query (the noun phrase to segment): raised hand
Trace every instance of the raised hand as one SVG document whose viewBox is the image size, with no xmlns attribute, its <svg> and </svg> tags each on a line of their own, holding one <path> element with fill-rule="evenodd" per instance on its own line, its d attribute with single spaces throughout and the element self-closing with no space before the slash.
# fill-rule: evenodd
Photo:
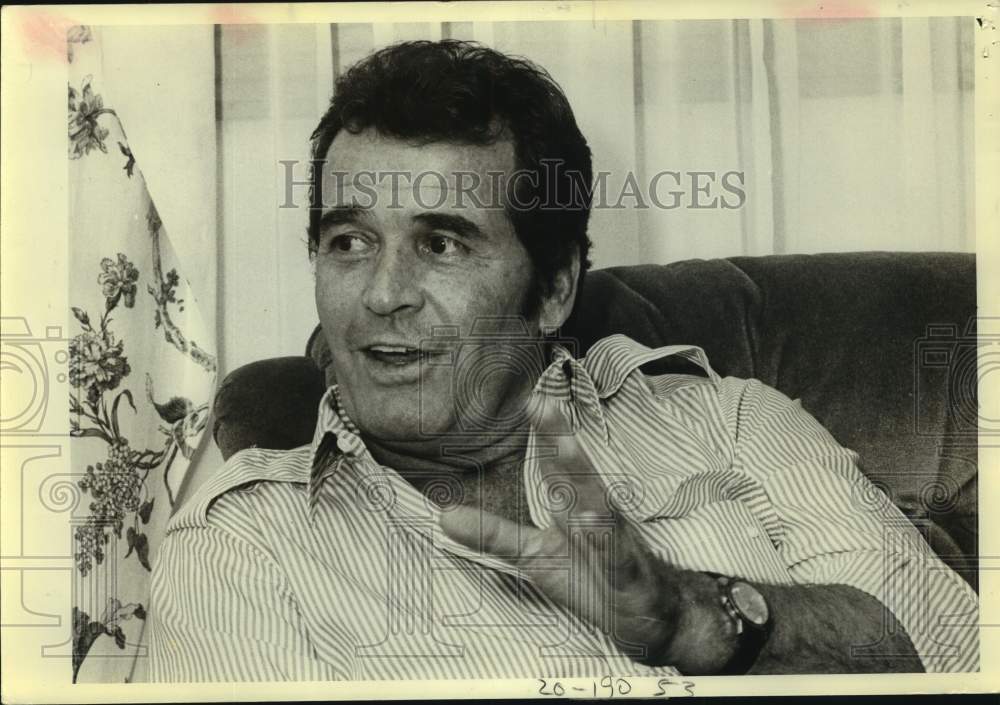
<svg viewBox="0 0 1000 705">
<path fill-rule="evenodd" d="M 609 636 L 624 653 L 647 665 L 678 665 L 670 659 L 684 660 L 673 640 L 683 622 L 689 622 L 694 613 L 684 608 L 704 602 L 706 586 L 712 590 L 711 577 L 675 569 L 653 554 L 634 524 L 619 511 L 588 454 L 573 434 L 561 412 L 552 403 L 546 404 L 535 427 L 539 447 L 554 445 L 557 455 L 539 461 L 550 500 L 552 524 L 544 529 L 521 525 L 474 507 L 462 506 L 441 515 L 443 532 L 460 544 L 510 560 L 549 597 Z M 553 570 L 554 563 L 564 562 L 567 570 Z M 724 662 L 724 653 L 714 659 Z"/>
</svg>

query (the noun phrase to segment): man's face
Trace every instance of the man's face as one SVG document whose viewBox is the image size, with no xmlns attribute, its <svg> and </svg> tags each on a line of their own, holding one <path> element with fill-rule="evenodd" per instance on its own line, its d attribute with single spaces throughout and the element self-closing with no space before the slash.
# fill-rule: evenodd
<svg viewBox="0 0 1000 705">
<path fill-rule="evenodd" d="M 513 145 L 507 140 L 487 147 L 440 143 L 418 146 L 369 131 L 358 134 L 340 132 L 329 148 L 323 182 L 323 207 L 316 260 L 316 301 L 346 411 L 364 433 L 386 440 L 414 440 L 467 429 L 459 417 L 470 412 L 461 399 L 473 399 L 477 418 L 511 419 L 522 408 L 535 380 L 524 365 L 497 363 L 507 349 L 524 348 L 524 336 L 506 325 L 507 333 L 486 344 L 471 344 L 469 336 L 478 320 L 477 333 L 495 333 L 497 317 L 518 318 L 526 311 L 533 269 L 531 261 L 501 206 L 505 181 L 487 173 L 511 174 L 515 168 Z M 477 202 L 466 193 L 461 199 L 455 191 L 455 173 L 478 173 Z M 464 345 L 430 344 L 433 332 L 447 326 Z M 405 172 L 406 177 L 373 179 L 371 173 Z M 538 320 L 526 320 L 528 333 L 537 335 Z M 414 183 L 421 172 L 436 172 L 445 178 L 426 177 Z"/>
</svg>

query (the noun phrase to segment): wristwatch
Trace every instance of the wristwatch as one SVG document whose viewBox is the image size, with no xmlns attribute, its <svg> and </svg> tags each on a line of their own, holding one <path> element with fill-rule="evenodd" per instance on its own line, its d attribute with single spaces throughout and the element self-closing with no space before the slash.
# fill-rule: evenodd
<svg viewBox="0 0 1000 705">
<path fill-rule="evenodd" d="M 737 650 L 718 675 L 741 675 L 747 673 L 757 659 L 770 633 L 771 620 L 768 605 L 762 594 L 750 584 L 744 581 L 725 576 L 716 576 L 722 606 L 732 621 L 737 640 Z"/>
</svg>

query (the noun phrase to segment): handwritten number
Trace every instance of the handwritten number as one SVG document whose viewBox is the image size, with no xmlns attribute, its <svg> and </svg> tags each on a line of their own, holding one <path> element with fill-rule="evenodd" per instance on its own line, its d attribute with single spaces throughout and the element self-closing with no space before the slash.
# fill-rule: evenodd
<svg viewBox="0 0 1000 705">
<path fill-rule="evenodd" d="M 664 696 L 671 697 L 667 692 L 668 688 L 679 685 L 676 681 L 664 678 L 659 680 L 657 685 L 658 689 L 653 695 L 655 697 L 660 697 Z M 695 685 L 693 682 L 685 680 L 681 682 L 685 691 L 684 696 L 692 696 L 695 694 L 693 689 Z"/>
<path fill-rule="evenodd" d="M 610 697 L 613 697 L 614 693 L 612 682 L 612 678 L 609 676 L 604 676 L 600 682 L 600 686 L 609 690 L 610 692 Z"/>
<path fill-rule="evenodd" d="M 631 694 L 633 689 L 632 683 L 628 679 L 605 676 L 598 681 L 592 681 L 592 696 L 597 697 L 598 686 L 608 691 L 604 697 L 627 696 Z M 695 695 L 694 688 L 696 683 L 685 680 L 679 682 L 666 678 L 661 678 L 657 683 L 657 689 L 651 697 L 673 697 L 679 695 L 689 697 Z M 546 679 L 537 679 L 540 684 L 538 691 L 539 695 L 561 697 L 565 695 L 566 689 L 560 681 L 553 681 L 551 687 Z M 585 692 L 583 688 L 573 687 L 573 690 Z M 675 691 L 679 688 L 683 688 L 683 693 Z"/>
<path fill-rule="evenodd" d="M 541 684 L 539 688 L 538 693 L 542 695 L 549 695 L 562 696 L 565 694 L 565 690 L 559 681 L 555 681 L 550 692 L 546 690 L 547 685 L 547 681 L 543 679 L 538 679 Z"/>
</svg>

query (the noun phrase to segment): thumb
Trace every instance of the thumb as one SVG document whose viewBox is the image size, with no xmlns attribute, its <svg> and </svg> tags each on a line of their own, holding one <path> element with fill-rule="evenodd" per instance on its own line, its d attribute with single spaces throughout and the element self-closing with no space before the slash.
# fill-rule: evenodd
<svg viewBox="0 0 1000 705">
<path fill-rule="evenodd" d="M 565 404 L 549 396 L 541 396 L 537 407 L 532 410 L 532 420 L 536 433 L 541 436 L 572 436 L 573 432 L 572 424 L 560 408 Z"/>
<path fill-rule="evenodd" d="M 607 513 L 606 498 L 607 491 L 593 462 L 572 427 L 557 401 L 548 398 L 537 414 L 536 433 L 536 448 L 545 452 L 539 455 L 539 469 L 551 492 L 568 493 L 570 504 L 555 514 L 565 514 L 588 510 Z M 565 521 L 565 517 L 556 521 Z"/>
<path fill-rule="evenodd" d="M 537 446 L 547 450 L 541 462 L 543 473 L 559 470 L 580 471 L 591 466 L 589 459 L 580 447 L 570 420 L 562 409 L 568 406 L 563 402 L 545 396 L 536 411 L 533 418 Z"/>
<path fill-rule="evenodd" d="M 525 541 L 531 533 L 539 530 L 518 524 L 486 511 L 467 506 L 459 506 L 440 514 L 439 523 L 444 533 L 454 541 L 474 550 L 500 557 L 515 559 L 521 557 Z"/>
</svg>

